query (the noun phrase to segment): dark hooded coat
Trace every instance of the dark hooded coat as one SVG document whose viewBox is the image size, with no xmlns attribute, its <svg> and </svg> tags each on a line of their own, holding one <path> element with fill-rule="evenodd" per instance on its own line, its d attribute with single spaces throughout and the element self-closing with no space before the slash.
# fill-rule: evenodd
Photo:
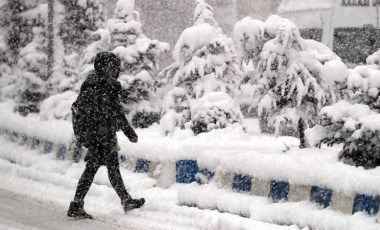
<svg viewBox="0 0 380 230">
<path fill-rule="evenodd" d="M 113 54 L 106 52 L 102 52 L 97 55 L 95 61 L 95 71 L 90 74 L 81 86 L 80 93 L 77 100 L 77 105 L 78 111 L 84 115 L 86 124 L 89 128 L 86 143 L 82 143 L 88 148 L 88 152 L 84 160 L 99 165 L 113 165 L 118 164 L 118 158 L 117 154 L 118 146 L 116 135 L 117 131 L 122 130 L 130 140 L 138 138 L 135 132 L 129 124 L 124 114 L 120 102 L 119 95 L 121 88 L 121 84 L 116 80 L 119 74 L 120 64 L 120 59 Z"/>
</svg>

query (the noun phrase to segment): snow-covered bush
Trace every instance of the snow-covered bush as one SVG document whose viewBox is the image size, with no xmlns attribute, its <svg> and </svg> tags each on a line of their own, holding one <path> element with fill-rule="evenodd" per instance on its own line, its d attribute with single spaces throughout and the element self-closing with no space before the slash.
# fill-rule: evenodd
<svg viewBox="0 0 380 230">
<path fill-rule="evenodd" d="M 37 27 L 33 28 L 34 37 L 31 43 L 30 43 L 20 51 L 20 57 L 17 65 L 19 69 L 17 78 L 15 83 L 17 91 L 17 96 L 16 101 L 18 104 L 18 109 L 21 114 L 26 114 L 39 111 L 39 102 L 45 98 L 47 94 L 46 86 L 47 64 L 46 43 L 45 32 L 43 28 Z"/>
<path fill-rule="evenodd" d="M 160 122 L 161 127 L 166 135 L 173 132 L 175 130 L 175 126 L 185 130 L 185 124 L 191 120 L 190 101 L 187 94 L 185 89 L 179 87 L 175 87 L 165 96 L 164 100 L 163 109 L 163 113 Z"/>
<path fill-rule="evenodd" d="M 116 5 L 113 18 L 108 20 L 106 28 L 100 29 L 94 33 L 99 39 L 88 46 L 84 51 L 81 67 L 83 77 L 93 70 L 93 64 L 96 54 L 101 51 L 113 51 L 121 60 L 122 67 L 121 70 L 121 75 L 119 79 L 122 85 L 121 100 L 128 116 L 134 126 L 144 128 L 149 126 L 160 119 L 161 109 L 161 102 L 156 94 L 157 76 L 159 69 L 159 65 L 158 61 L 161 54 L 169 50 L 169 44 L 147 38 L 142 32 L 139 14 L 134 8 L 134 0 L 119 0 Z"/>
<path fill-rule="evenodd" d="M 62 120 L 66 120 L 71 121 L 71 107 L 73 103 L 76 99 L 78 95 L 76 92 L 70 91 L 66 91 L 66 92 L 51 96 L 43 101 L 41 103 L 39 116 L 44 120 L 55 120 L 53 119 Z"/>
<path fill-rule="evenodd" d="M 208 132 L 215 129 L 222 129 L 226 127 L 231 124 L 242 124 L 244 119 L 239 107 L 235 102 L 228 94 L 221 92 L 213 92 L 207 94 L 199 100 L 194 102 L 195 103 L 192 107 L 192 112 L 191 110 L 192 118 L 190 127 L 196 135 L 204 132 Z"/>
<path fill-rule="evenodd" d="M 380 166 L 380 115 L 375 113 L 374 115 L 368 116 L 361 119 L 359 125 L 358 124 L 359 129 L 354 132 L 351 137 L 348 138 L 345 143 L 342 151 L 339 157 L 344 162 L 348 164 L 357 166 L 361 166 L 365 168 L 374 168 Z"/>
<path fill-rule="evenodd" d="M 271 16 L 264 22 L 246 18 L 236 24 L 234 31 L 235 42 L 240 54 L 241 64 L 246 75 L 239 88 L 244 90 L 244 94 L 248 94 L 251 98 L 251 109 L 256 111 L 260 119 L 261 132 L 274 132 L 287 135 L 296 135 L 300 117 L 307 123 L 314 123 L 313 119 L 324 105 L 335 102 L 338 97 L 334 96 L 336 79 L 334 66 L 339 71 L 340 59 L 330 50 L 325 46 L 316 42 L 305 40 L 301 37 L 297 26 L 289 20 L 276 16 Z M 335 77 L 329 80 L 329 85 L 325 80 L 324 71 Z M 348 78 L 338 71 L 339 78 Z M 253 92 L 246 91 L 250 88 Z"/>
<path fill-rule="evenodd" d="M 368 105 L 371 109 L 375 111 L 380 112 L 380 102 L 379 98 L 380 86 L 380 73 L 379 52 L 374 53 L 374 54 L 367 58 L 367 65 L 356 66 L 352 71 L 351 69 L 346 84 L 346 90 L 347 98 L 353 103 L 357 103 L 364 104 Z"/>
<path fill-rule="evenodd" d="M 333 105 L 325 107 L 322 109 L 319 115 L 319 124 L 310 129 L 306 130 L 306 135 L 307 139 L 312 146 L 321 146 L 321 144 L 326 144 L 329 146 L 344 143 L 343 149 L 340 154 L 340 159 L 349 164 L 369 168 L 380 166 L 380 156 L 379 152 L 380 144 L 379 134 L 380 128 L 379 124 L 380 120 L 380 115 L 377 113 L 371 110 L 369 106 L 360 104 L 351 104 L 346 101 L 341 101 Z"/>
<path fill-rule="evenodd" d="M 202 0 L 198 0 L 194 15 L 194 25 L 184 30 L 176 44 L 173 53 L 174 63 L 161 72 L 160 76 L 165 79 L 174 87 L 182 88 L 191 102 L 190 105 L 197 104 L 210 93 L 217 92 L 224 92 L 231 96 L 235 96 L 235 91 L 237 84 L 241 79 L 241 74 L 232 39 L 228 38 L 218 25 L 213 16 L 213 8 Z M 212 119 L 204 117 L 208 113 L 204 110 L 211 110 L 215 108 L 200 108 L 197 110 L 191 109 L 191 117 L 192 127 L 197 127 L 202 125 L 195 125 L 200 122 L 212 122 L 209 124 L 202 124 L 207 128 L 197 129 L 196 133 L 203 131 L 209 131 L 213 128 L 224 128 L 224 120 L 217 120 L 223 117 L 215 115 Z M 183 124 L 174 120 L 172 126 L 177 125 L 181 127 Z M 230 98 L 222 97 L 228 104 Z M 240 108 L 237 108 L 236 114 L 240 114 Z M 226 119 L 227 123 L 231 121 L 235 119 Z M 220 110 L 220 114 L 227 111 Z M 168 110 L 163 113 L 168 115 Z M 235 115 L 229 114 L 233 117 Z"/>
</svg>

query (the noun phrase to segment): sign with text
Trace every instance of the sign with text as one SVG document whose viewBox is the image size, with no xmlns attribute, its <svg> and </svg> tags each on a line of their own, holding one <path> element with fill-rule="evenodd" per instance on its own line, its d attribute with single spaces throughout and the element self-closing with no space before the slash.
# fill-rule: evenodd
<svg viewBox="0 0 380 230">
<path fill-rule="evenodd" d="M 361 6 L 366 7 L 370 6 L 370 0 L 342 0 L 342 6 Z M 378 0 L 374 0 L 373 4 L 375 4 L 376 1 L 380 1 Z"/>
</svg>

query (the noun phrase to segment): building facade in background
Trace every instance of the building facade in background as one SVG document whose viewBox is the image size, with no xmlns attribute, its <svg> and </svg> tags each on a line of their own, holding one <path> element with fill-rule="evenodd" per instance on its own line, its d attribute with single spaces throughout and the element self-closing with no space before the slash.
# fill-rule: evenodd
<svg viewBox="0 0 380 230">
<path fill-rule="evenodd" d="M 358 63 L 363 63 L 369 55 L 378 50 L 380 46 L 376 38 L 380 35 L 379 31 L 380 13 L 379 15 L 380 0 L 288 0 L 283 0 L 278 9 L 278 13 L 282 16 L 291 20 L 299 27 L 303 37 L 320 41 L 324 43 L 334 50 L 345 62 Z"/>
</svg>

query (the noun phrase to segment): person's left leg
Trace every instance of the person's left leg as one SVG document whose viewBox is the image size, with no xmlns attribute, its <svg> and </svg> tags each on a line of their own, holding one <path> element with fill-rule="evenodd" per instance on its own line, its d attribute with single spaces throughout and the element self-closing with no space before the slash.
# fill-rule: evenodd
<svg viewBox="0 0 380 230">
<path fill-rule="evenodd" d="M 75 200 L 70 203 L 70 206 L 67 214 L 70 217 L 78 218 L 83 219 L 92 219 L 92 216 L 88 214 L 84 211 L 84 199 L 90 188 L 94 178 L 100 166 L 97 165 L 92 163 L 87 163 L 84 171 L 78 183 L 74 199 Z"/>
</svg>

